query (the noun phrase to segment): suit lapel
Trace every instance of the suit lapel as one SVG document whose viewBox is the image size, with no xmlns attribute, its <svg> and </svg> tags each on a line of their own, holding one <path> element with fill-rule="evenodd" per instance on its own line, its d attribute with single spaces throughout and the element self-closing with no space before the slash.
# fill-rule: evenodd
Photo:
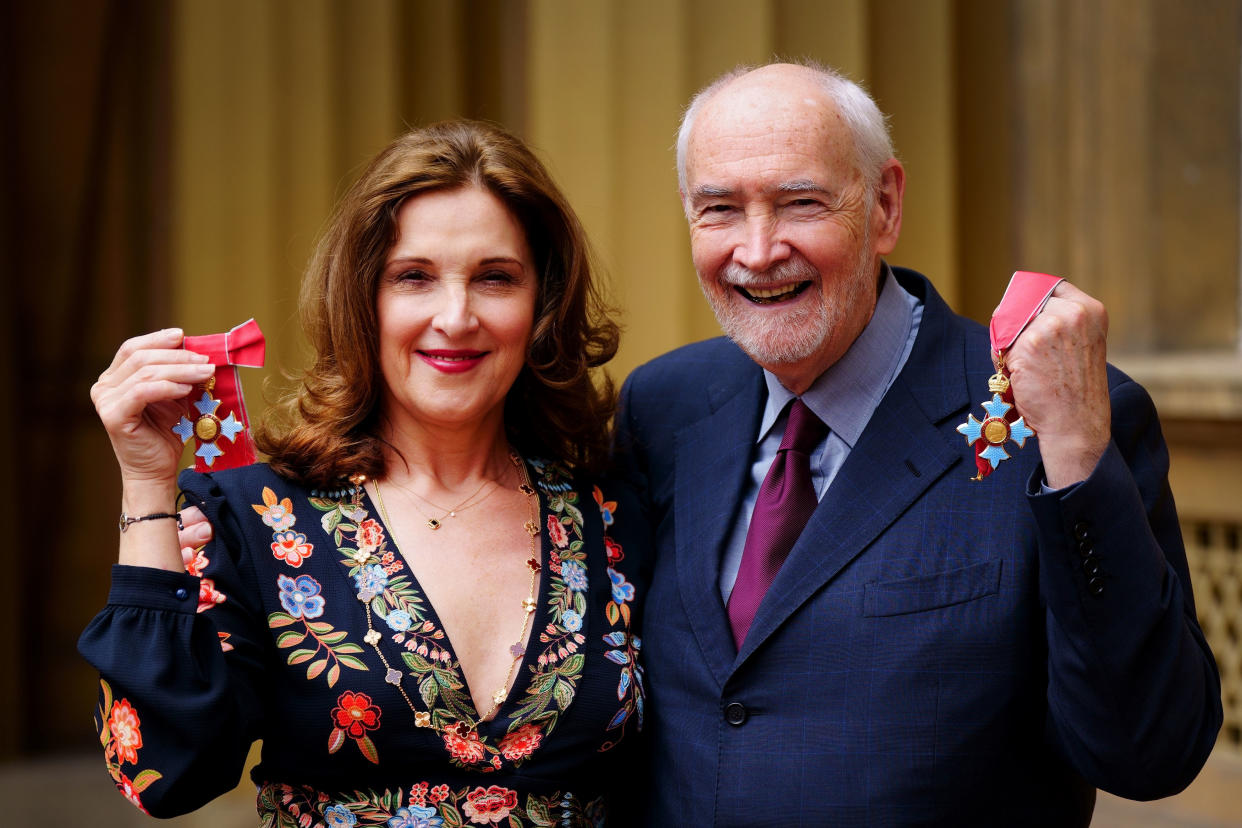
<svg viewBox="0 0 1242 828">
<path fill-rule="evenodd" d="M 943 434 L 938 424 L 968 406 L 965 372 L 965 340 L 950 310 L 924 281 L 924 313 L 916 343 L 908 361 L 872 417 L 765 596 L 734 666 L 740 665 L 773 632 L 868 546 L 947 470 L 968 454 Z"/>
<path fill-rule="evenodd" d="M 751 461 L 752 450 L 762 413 L 765 393 L 762 372 L 749 362 L 741 381 L 708 388 L 712 412 L 703 419 L 678 430 L 676 437 L 676 488 L 674 493 L 678 583 L 686 611 L 702 652 L 717 681 L 723 683 L 734 660 L 735 650 L 724 605 L 719 594 L 719 576 L 724 544 L 734 521 Z"/>
</svg>

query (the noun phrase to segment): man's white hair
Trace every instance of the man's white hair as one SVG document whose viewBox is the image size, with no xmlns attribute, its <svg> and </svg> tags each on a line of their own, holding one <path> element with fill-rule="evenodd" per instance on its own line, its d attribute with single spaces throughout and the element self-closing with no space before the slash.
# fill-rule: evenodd
<svg viewBox="0 0 1242 828">
<path fill-rule="evenodd" d="M 857 165 L 869 192 L 877 184 L 881 168 L 894 154 L 886 116 L 879 109 L 869 94 L 858 84 L 831 67 L 810 60 L 798 60 L 790 63 L 810 70 L 815 74 L 825 93 L 836 106 L 852 135 Z M 686 191 L 686 166 L 689 137 L 697 114 L 704 104 L 730 83 L 762 66 L 743 65 L 723 74 L 693 96 L 683 114 L 677 138 L 677 165 L 680 190 Z"/>
</svg>

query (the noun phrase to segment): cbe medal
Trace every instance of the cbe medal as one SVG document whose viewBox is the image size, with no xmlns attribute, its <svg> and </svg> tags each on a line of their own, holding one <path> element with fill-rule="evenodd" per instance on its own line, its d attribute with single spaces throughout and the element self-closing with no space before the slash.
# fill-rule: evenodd
<svg viewBox="0 0 1242 828">
<path fill-rule="evenodd" d="M 245 466 L 255 461 L 255 449 L 248 430 L 249 424 L 237 370 L 237 366 L 262 367 L 265 360 L 265 339 L 256 322 L 252 319 L 222 334 L 183 337 L 184 349 L 207 355 L 217 372 L 202 385 L 201 397 L 190 400 L 193 419 L 184 415 L 172 429 L 185 444 L 192 438 L 196 439 L 195 468 L 200 472 Z"/>
<path fill-rule="evenodd" d="M 996 357 L 997 371 L 987 382 L 993 398 L 982 403 L 985 415 L 980 421 L 971 413 L 967 421 L 956 428 L 974 448 L 977 475 L 971 480 L 983 480 L 1004 460 L 1010 457 L 1004 445 L 1011 440 L 1023 449 L 1026 440 L 1036 434 L 1017 413 L 1004 361 L 1005 354 L 1021 332 L 1041 311 L 1061 278 L 1041 273 L 1019 271 L 1014 273 L 1002 299 L 993 315 L 990 326 L 991 348 Z"/>
</svg>

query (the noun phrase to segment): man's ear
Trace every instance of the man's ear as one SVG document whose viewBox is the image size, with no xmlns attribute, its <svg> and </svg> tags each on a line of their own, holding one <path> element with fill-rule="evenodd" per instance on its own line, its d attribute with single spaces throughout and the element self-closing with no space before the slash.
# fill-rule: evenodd
<svg viewBox="0 0 1242 828">
<path fill-rule="evenodd" d="M 895 247 L 900 233 L 902 216 L 902 204 L 905 182 L 904 168 L 896 158 L 890 158 L 883 166 L 876 186 L 875 201 L 872 210 L 872 228 L 875 250 L 881 257 L 890 254 Z"/>
</svg>

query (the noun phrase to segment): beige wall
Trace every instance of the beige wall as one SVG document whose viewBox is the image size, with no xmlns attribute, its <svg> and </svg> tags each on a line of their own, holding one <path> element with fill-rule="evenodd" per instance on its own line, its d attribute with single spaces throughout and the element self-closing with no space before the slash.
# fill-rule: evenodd
<svg viewBox="0 0 1242 828">
<path fill-rule="evenodd" d="M 301 358 L 294 309 L 298 273 L 335 196 L 362 162 L 406 124 L 463 114 L 497 118 L 529 140 L 544 158 L 586 224 L 628 332 L 612 371 L 619 379 L 638 363 L 683 343 L 719 333 L 693 276 L 676 187 L 672 146 L 680 109 L 694 90 L 733 65 L 784 55 L 812 57 L 841 67 L 873 89 L 893 118 L 894 133 L 910 173 L 905 232 L 894 260 L 932 272 L 950 301 L 958 295 L 952 91 L 952 5 L 946 0 L 845 0 L 829 3 L 800 0 L 639 0 L 632 2 L 541 0 L 504 4 L 505 26 L 486 14 L 496 4 L 372 2 L 347 6 L 329 2 L 266 2 L 180 0 L 175 7 L 172 278 L 172 319 L 190 330 L 223 330 L 253 313 L 268 332 L 274 364 L 292 366 Z M 481 50 L 499 56 L 496 75 L 472 81 L 469 68 Z M 875 42 L 887 57 L 869 71 Z M 493 106 L 480 106 L 489 82 Z"/>
</svg>

